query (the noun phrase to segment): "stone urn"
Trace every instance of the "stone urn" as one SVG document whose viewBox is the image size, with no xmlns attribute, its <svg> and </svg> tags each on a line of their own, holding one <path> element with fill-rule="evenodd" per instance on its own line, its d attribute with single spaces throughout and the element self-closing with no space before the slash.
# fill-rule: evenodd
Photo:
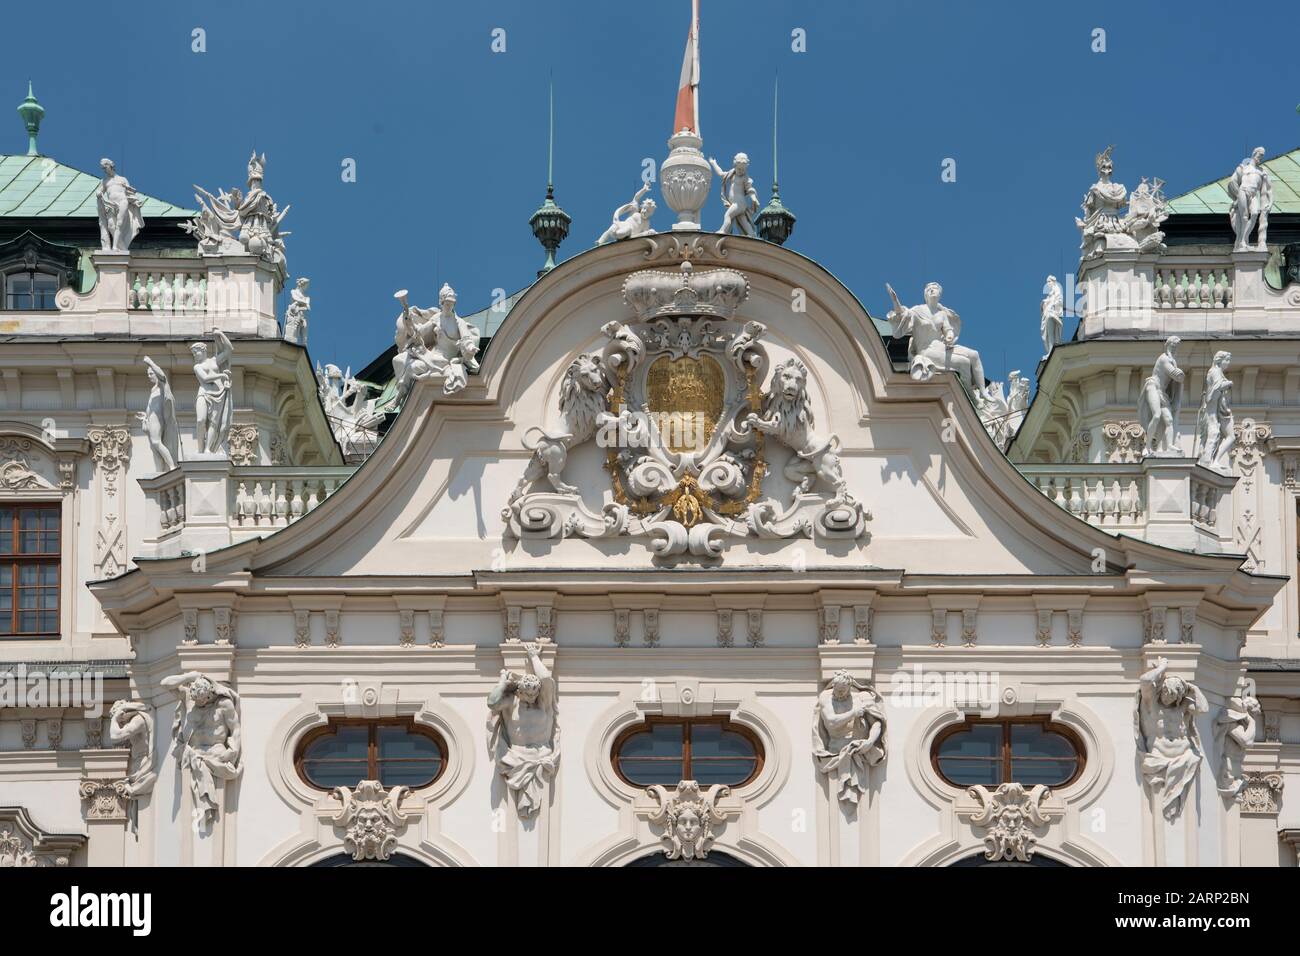
<svg viewBox="0 0 1300 956">
<path fill-rule="evenodd" d="M 701 229 L 700 214 L 709 194 L 712 175 L 711 169 L 701 150 L 702 139 L 692 131 L 682 130 L 668 140 L 671 152 L 660 168 L 661 191 L 668 206 L 677 214 L 678 220 L 671 226 L 674 231 L 688 230 L 697 231 Z"/>
</svg>

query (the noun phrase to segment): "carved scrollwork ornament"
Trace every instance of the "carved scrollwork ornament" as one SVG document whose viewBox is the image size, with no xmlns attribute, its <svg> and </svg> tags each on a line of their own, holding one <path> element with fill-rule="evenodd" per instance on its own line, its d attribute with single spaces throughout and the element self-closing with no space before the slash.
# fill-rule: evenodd
<svg viewBox="0 0 1300 956">
<path fill-rule="evenodd" d="M 645 793 L 655 800 L 657 809 L 649 816 L 649 822 L 664 827 L 660 838 L 667 859 L 701 860 L 706 858 L 716 838 L 715 827 L 727 821 L 726 813 L 719 809 L 717 801 L 730 794 L 730 788 L 716 783 L 705 790 L 694 780 L 682 780 L 671 794 L 663 785 L 653 785 Z"/>
<path fill-rule="evenodd" d="M 1034 854 L 1038 839 L 1033 828 L 1045 827 L 1050 821 L 1043 811 L 1043 804 L 1050 796 L 1050 789 L 1040 784 L 1027 789 L 1020 783 L 1009 782 L 1001 784 L 992 792 L 980 784 L 968 789 L 968 795 L 980 802 L 980 811 L 969 820 L 974 826 L 987 828 L 984 838 L 986 859 L 993 861 L 999 860 L 1029 862 Z"/>
<path fill-rule="evenodd" d="M 344 847 L 355 861 L 373 860 L 387 861 L 397 847 L 399 835 L 407 824 L 408 814 L 400 809 L 401 801 L 410 788 L 398 785 L 387 791 L 379 781 L 365 780 L 359 783 L 355 790 L 342 786 L 334 788 L 333 794 L 341 801 L 341 808 L 330 818 L 334 825 L 345 830 Z"/>
</svg>

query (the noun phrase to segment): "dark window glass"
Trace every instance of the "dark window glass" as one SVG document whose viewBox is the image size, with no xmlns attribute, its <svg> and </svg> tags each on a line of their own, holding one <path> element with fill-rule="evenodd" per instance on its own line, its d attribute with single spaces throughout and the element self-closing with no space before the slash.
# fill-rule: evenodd
<svg viewBox="0 0 1300 956">
<path fill-rule="evenodd" d="M 5 276 L 5 307 L 9 310 L 27 311 L 56 309 L 55 298 L 58 288 L 58 277 L 49 273 L 31 272 L 15 272 Z"/>
<path fill-rule="evenodd" d="M 934 765 L 941 776 L 951 784 L 964 787 L 980 784 L 991 788 L 1007 781 L 1030 785 L 1062 786 L 1074 780 L 1082 766 L 1083 756 L 1073 734 L 1061 727 L 1042 720 L 1016 721 L 970 721 L 937 738 L 932 753 Z"/>
<path fill-rule="evenodd" d="M 655 719 L 624 733 L 614 745 L 614 766 L 623 779 L 634 786 L 673 785 L 684 779 L 694 779 L 703 785 L 722 784 L 736 786 L 752 781 L 761 767 L 762 753 L 755 737 L 720 720 L 663 720 Z"/>
<path fill-rule="evenodd" d="M 61 506 L 57 504 L 21 504 L 0 507 L 0 637 L 45 637 L 59 635 L 60 532 Z"/>
<path fill-rule="evenodd" d="M 332 722 L 326 728 L 307 737 L 299 749 L 298 761 L 299 772 L 308 783 L 320 789 L 330 789 L 337 786 L 355 787 L 362 780 L 377 780 L 387 788 L 401 784 L 414 789 L 430 785 L 439 776 L 446 762 L 446 749 L 441 737 L 408 721 Z"/>
</svg>

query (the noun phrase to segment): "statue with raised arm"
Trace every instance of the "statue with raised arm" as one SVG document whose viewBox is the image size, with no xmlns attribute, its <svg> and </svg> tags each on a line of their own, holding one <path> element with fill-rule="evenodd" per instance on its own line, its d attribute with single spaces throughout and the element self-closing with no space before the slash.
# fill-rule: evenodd
<svg viewBox="0 0 1300 956">
<path fill-rule="evenodd" d="M 109 715 L 109 738 L 114 745 L 127 747 L 131 751 L 125 781 L 127 797 L 136 798 L 151 791 L 156 779 L 156 773 L 153 768 L 154 720 L 149 705 L 140 701 L 120 699 L 112 704 Z"/>
<path fill-rule="evenodd" d="M 194 363 L 193 370 L 198 383 L 196 399 L 196 439 L 200 454 L 210 457 L 221 455 L 223 446 L 228 438 L 233 414 L 231 361 L 233 346 L 224 333 L 214 329 L 213 336 L 215 351 L 210 356 L 206 342 L 196 342 L 191 347 Z"/>
<path fill-rule="evenodd" d="M 299 277 L 290 293 L 291 300 L 285 311 L 284 324 L 284 337 L 286 341 L 306 346 L 308 317 L 311 305 L 310 298 L 307 294 L 311 281 L 305 277 Z"/>
<path fill-rule="evenodd" d="M 531 642 L 522 645 L 528 657 L 529 672 L 522 674 L 502 669 L 498 683 L 488 695 L 489 721 L 489 751 L 496 759 L 497 772 L 505 779 L 508 789 L 516 795 L 518 812 L 521 818 L 531 818 L 540 811 L 545 786 L 554 778 L 559 758 L 559 736 L 555 680 L 541 658 L 539 645 Z"/>
<path fill-rule="evenodd" d="M 1040 332 L 1044 349 L 1044 358 L 1050 356 L 1052 350 L 1061 342 L 1063 333 L 1063 315 L 1064 309 L 1062 288 L 1055 276 L 1049 275 L 1046 280 L 1044 297 L 1040 304 Z"/>
<path fill-rule="evenodd" d="M 220 811 L 220 794 L 224 781 L 238 778 L 242 772 L 242 743 L 238 696 L 233 690 L 199 672 L 193 671 L 161 679 L 161 686 L 176 693 L 180 699 L 173 724 L 173 733 L 180 766 L 189 770 L 191 791 L 196 821 L 210 822 Z"/>
<path fill-rule="evenodd" d="M 1197 422 L 1196 447 L 1199 451 L 1199 463 L 1204 466 L 1225 473 L 1229 472 L 1228 456 L 1235 443 L 1234 418 L 1231 407 L 1231 393 L 1232 383 L 1225 374 L 1230 364 L 1231 352 L 1219 350 L 1214 356 L 1213 363 L 1207 372 Z"/>
<path fill-rule="evenodd" d="M 1144 456 L 1175 456 L 1179 454 L 1177 426 L 1181 408 L 1184 373 L 1178 366 L 1175 353 L 1180 341 L 1178 336 L 1170 336 L 1165 343 L 1165 348 L 1154 365 L 1152 373 L 1143 383 L 1138 410 L 1139 423 L 1146 436 Z"/>
<path fill-rule="evenodd" d="M 1273 205 L 1273 190 L 1270 173 L 1263 164 L 1264 148 L 1258 147 L 1240 163 L 1227 183 L 1227 190 L 1233 202 L 1230 212 L 1230 221 L 1235 237 L 1234 251 L 1267 250 L 1267 239 L 1268 217 Z M 1258 225 L 1258 240 L 1253 247 L 1250 242 L 1250 236 Z"/>
<path fill-rule="evenodd" d="M 978 404 L 982 403 L 985 380 L 981 359 L 977 350 L 956 344 L 961 331 L 961 322 L 957 313 L 941 303 L 942 287 L 936 282 L 929 282 L 924 289 L 924 303 L 910 308 L 903 306 L 891 286 L 886 285 L 893 306 L 887 317 L 895 337 L 910 336 L 908 353 L 910 361 L 910 375 L 916 381 L 929 381 L 937 370 L 952 370 Z"/>
<path fill-rule="evenodd" d="M 180 459 L 179 450 L 179 430 L 175 409 L 175 402 L 168 376 L 150 357 L 144 355 L 143 359 L 151 387 L 145 410 L 138 414 L 152 450 L 160 473 L 174 469 Z"/>
<path fill-rule="evenodd" d="M 721 180 L 722 202 L 726 210 L 718 234 L 741 234 L 756 238 L 754 220 L 759 208 L 758 194 L 752 180 L 748 174 L 749 157 L 741 151 L 733 157 L 733 168 L 724 171 L 713 157 L 709 157 L 709 163 Z"/>
<path fill-rule="evenodd" d="M 1168 660 L 1162 657 L 1140 677 L 1135 714 L 1135 735 L 1140 756 L 1142 776 L 1156 798 L 1160 811 L 1167 820 L 1176 820 L 1197 773 L 1202 757 L 1202 749 L 1195 721 L 1197 716 L 1208 712 L 1208 701 L 1196 685 L 1182 678 L 1167 674 Z"/>
<path fill-rule="evenodd" d="M 814 710 L 813 753 L 820 772 L 831 777 L 839 800 L 843 803 L 856 805 L 869 788 L 869 769 L 885 760 L 886 752 L 884 701 L 870 684 L 856 680 L 848 671 L 842 669 L 835 672 L 828 685 L 819 695 Z"/>
<path fill-rule="evenodd" d="M 655 230 L 650 227 L 650 221 L 657 207 L 653 199 L 643 198 L 650 188 L 648 182 L 640 188 L 629 202 L 618 207 L 613 213 L 611 225 L 595 243 L 599 246 L 609 242 L 655 234 Z"/>
<path fill-rule="evenodd" d="M 397 320 L 395 338 L 398 353 L 392 360 L 399 393 L 405 395 L 415 381 L 436 375 L 443 376 L 443 393 L 450 396 L 466 387 L 468 373 L 478 371 L 479 330 L 455 313 L 456 293 L 449 284 L 444 284 L 439 292 L 439 309 L 420 309 L 409 305 L 406 289 L 394 294 L 404 308 Z"/>
<path fill-rule="evenodd" d="M 96 191 L 96 201 L 99 223 L 101 251 L 127 252 L 132 241 L 143 228 L 144 223 L 141 211 L 144 200 L 136 192 L 125 177 L 117 174 L 112 160 L 104 158 L 99 161 L 105 175 Z"/>
<path fill-rule="evenodd" d="M 1235 797 L 1240 791 L 1244 783 L 1243 763 L 1246 751 L 1255 739 L 1257 723 L 1262 712 L 1260 704 L 1256 696 L 1256 685 L 1253 679 L 1242 677 L 1239 681 L 1236 693 L 1227 699 L 1215 722 L 1214 734 L 1219 754 L 1220 766 L 1218 778 L 1218 788 L 1221 793 Z"/>
</svg>

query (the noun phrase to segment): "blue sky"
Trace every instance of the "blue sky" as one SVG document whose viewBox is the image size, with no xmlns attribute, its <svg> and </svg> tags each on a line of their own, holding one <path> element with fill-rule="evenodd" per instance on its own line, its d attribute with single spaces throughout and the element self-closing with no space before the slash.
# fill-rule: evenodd
<svg viewBox="0 0 1300 956">
<path fill-rule="evenodd" d="M 267 188 L 288 213 L 288 268 L 312 279 L 311 356 L 359 368 L 392 342 L 393 290 L 406 286 L 417 304 L 431 304 L 443 280 L 458 288 L 462 314 L 488 305 L 495 287 L 512 292 L 531 281 L 544 258 L 526 223 L 545 193 L 547 76 L 556 84 L 556 198 L 575 219 L 561 259 L 588 248 L 637 186 L 643 157 L 664 158 L 689 11 L 689 0 L 366 1 L 138 0 L 111 5 L 67 0 L 58 4 L 20 4 L 5 11 L 9 42 L 1 75 L 14 107 L 31 79 L 46 111 L 41 152 L 89 172 L 107 154 L 141 192 L 191 204 L 192 186 L 242 186 L 250 148 L 268 153 Z M 827 266 L 878 316 L 887 311 L 886 280 L 911 304 L 931 277 L 945 285 L 945 301 L 963 315 L 963 342 L 981 350 L 990 377 L 1033 368 L 1039 356 L 1038 305 L 1044 275 L 1069 273 L 1077 263 L 1076 214 L 1099 148 L 1115 143 L 1116 178 L 1132 187 L 1144 175 L 1164 178 L 1171 196 L 1227 174 L 1255 144 L 1273 154 L 1300 145 L 1300 70 L 1293 29 L 1279 5 L 1252 11 L 1209 2 L 934 2 L 702 0 L 702 122 L 706 152 L 723 159 L 745 149 L 766 202 L 770 180 L 772 76 L 780 71 L 782 197 L 799 218 L 789 246 Z M 22 122 L 11 113 L 0 152 L 24 152 Z M 956 183 L 940 182 L 944 159 L 956 159 Z M 1093 29 L 1106 30 L 1106 53 L 1091 52 Z M 357 182 L 342 182 L 343 159 L 356 159 Z M 806 30 L 807 52 L 791 51 L 793 29 Z M 206 53 L 191 52 L 193 29 L 206 31 Z M 506 52 L 490 50 L 495 28 L 506 30 Z M 655 224 L 666 229 L 672 215 L 662 204 Z"/>
</svg>

